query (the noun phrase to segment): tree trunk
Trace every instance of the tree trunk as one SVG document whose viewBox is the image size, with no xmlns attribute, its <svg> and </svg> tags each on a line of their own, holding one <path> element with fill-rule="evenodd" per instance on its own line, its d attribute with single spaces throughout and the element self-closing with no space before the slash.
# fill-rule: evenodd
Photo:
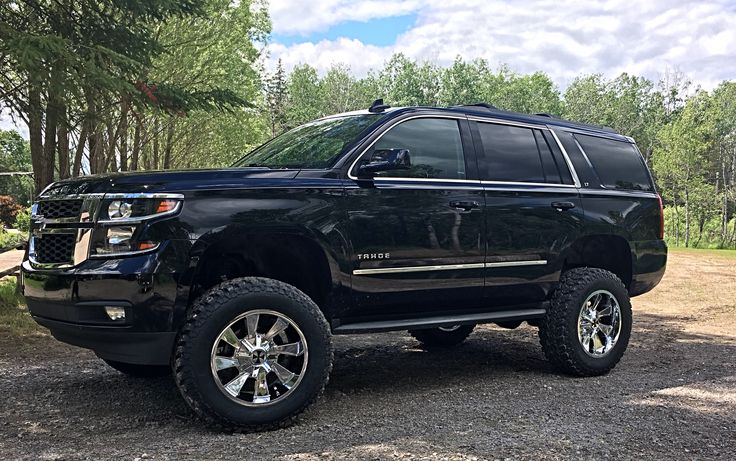
<svg viewBox="0 0 736 461">
<path fill-rule="evenodd" d="M 107 131 L 107 144 L 108 142 L 106 153 L 104 158 L 105 158 L 104 172 L 108 172 L 111 171 L 116 172 L 118 169 L 116 153 L 117 137 L 117 130 L 114 129 L 112 122 L 108 124 Z"/>
<path fill-rule="evenodd" d="M 140 151 L 141 145 L 141 124 L 137 119 L 134 131 L 133 147 L 132 149 L 130 170 L 134 171 L 138 170 L 139 158 Z"/>
<path fill-rule="evenodd" d="M 120 147 L 120 171 L 128 171 L 128 111 L 129 103 L 126 97 L 122 100 L 121 115 L 121 126 Z"/>
<path fill-rule="evenodd" d="M 46 112 L 44 135 L 43 158 L 43 173 L 42 177 L 45 184 L 50 184 L 54 179 L 55 152 L 56 150 L 56 132 L 58 120 L 58 107 L 55 102 L 48 101 Z"/>
<path fill-rule="evenodd" d="M 680 221 L 679 208 L 677 202 L 676 187 L 673 183 L 672 191 L 673 189 L 673 202 L 675 213 L 675 245 L 679 247 L 680 241 Z"/>
<path fill-rule="evenodd" d="M 99 157 L 101 153 L 101 137 L 99 131 L 99 123 L 97 119 L 96 106 L 96 102 L 93 94 L 91 90 L 85 91 L 85 97 L 87 104 L 88 138 L 88 152 L 90 173 L 93 174 L 99 173 L 100 167 L 99 169 L 100 162 Z"/>
<path fill-rule="evenodd" d="M 47 184 L 44 182 L 43 141 L 42 137 L 43 123 L 41 100 L 41 86 L 36 77 L 31 76 L 30 80 L 28 102 L 28 115 L 29 139 L 31 154 L 32 167 L 34 175 L 35 193 L 39 194 Z"/>
<path fill-rule="evenodd" d="M 73 164 L 72 169 L 72 177 L 78 177 L 80 173 L 83 153 L 85 145 L 87 141 L 88 125 L 87 121 L 84 121 L 81 129 L 78 141 L 76 146 Z"/>
<path fill-rule="evenodd" d="M 158 117 L 154 117 L 153 145 L 153 149 L 151 163 L 152 169 L 158 170 L 159 168 L 159 122 Z"/>
<path fill-rule="evenodd" d="M 689 186 L 685 186 L 685 204 L 684 202 L 685 207 L 685 248 L 689 248 L 690 240 L 690 209 L 689 190 Z"/>
<path fill-rule="evenodd" d="M 66 112 L 66 107 L 62 106 L 60 113 L 60 119 L 57 130 L 58 155 L 59 173 L 59 179 L 67 179 L 69 176 L 69 143 L 68 122 Z"/>
<path fill-rule="evenodd" d="M 175 124 L 175 120 L 172 116 L 167 127 L 167 133 L 165 143 L 164 152 L 163 169 L 167 169 L 171 168 L 171 155 L 173 147 L 173 139 Z"/>
</svg>

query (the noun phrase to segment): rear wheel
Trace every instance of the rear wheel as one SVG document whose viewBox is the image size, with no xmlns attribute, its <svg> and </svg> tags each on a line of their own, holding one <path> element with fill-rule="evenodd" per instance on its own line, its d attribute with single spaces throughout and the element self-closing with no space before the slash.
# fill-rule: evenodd
<svg viewBox="0 0 736 461">
<path fill-rule="evenodd" d="M 106 364 L 118 371 L 129 376 L 139 378 L 151 378 L 167 376 L 171 374 L 171 370 L 170 366 L 146 365 L 133 364 L 104 359 L 103 360 Z"/>
<path fill-rule="evenodd" d="M 596 268 L 576 268 L 565 272 L 562 276 L 558 287 L 552 297 L 549 308 L 545 316 L 540 322 L 539 337 L 546 357 L 557 368 L 566 373 L 578 376 L 593 376 L 605 374 L 615 367 L 625 352 L 629 341 L 632 324 L 632 314 L 630 301 L 627 290 L 615 274 L 605 270 Z"/>
<path fill-rule="evenodd" d="M 456 325 L 454 326 L 434 328 L 430 329 L 410 330 L 409 333 L 420 342 L 421 346 L 426 349 L 451 347 L 462 343 L 470 334 L 476 325 Z"/>
<path fill-rule="evenodd" d="M 311 299 L 293 286 L 271 279 L 249 277 L 226 282 L 212 289 L 196 302 L 178 339 L 174 365 L 177 384 L 188 405 L 208 424 L 225 431 L 253 431 L 273 429 L 289 425 L 315 400 L 326 384 L 332 364 L 332 349 L 330 332 L 326 319 Z"/>
</svg>

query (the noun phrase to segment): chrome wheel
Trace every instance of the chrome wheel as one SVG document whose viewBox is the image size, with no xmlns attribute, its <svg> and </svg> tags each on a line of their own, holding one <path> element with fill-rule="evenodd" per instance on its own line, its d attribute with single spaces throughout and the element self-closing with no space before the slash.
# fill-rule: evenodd
<svg viewBox="0 0 736 461">
<path fill-rule="evenodd" d="M 605 356 L 612 350 L 619 338 L 622 324 L 621 319 L 621 310 L 618 302 L 613 294 L 605 290 L 597 290 L 588 296 L 581 308 L 578 318 L 578 337 L 580 344 L 588 355 L 598 358 Z"/>
<path fill-rule="evenodd" d="M 299 385 L 306 370 L 308 360 L 307 345 L 304 335 L 295 323 L 285 315 L 271 310 L 252 310 L 238 317 L 224 329 L 213 344 L 211 355 L 211 369 L 216 382 L 222 392 L 237 403 L 247 406 L 256 406 L 267 405 L 281 400 L 291 393 Z"/>
</svg>

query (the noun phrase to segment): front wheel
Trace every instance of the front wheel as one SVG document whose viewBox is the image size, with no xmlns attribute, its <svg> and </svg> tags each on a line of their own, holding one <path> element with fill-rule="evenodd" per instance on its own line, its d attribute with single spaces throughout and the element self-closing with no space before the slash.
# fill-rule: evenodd
<svg viewBox="0 0 736 461">
<path fill-rule="evenodd" d="M 293 286 L 271 279 L 249 277 L 226 282 L 210 290 L 196 302 L 178 339 L 174 365 L 177 384 L 187 403 L 209 425 L 225 431 L 253 431 L 273 429 L 289 425 L 314 401 L 327 383 L 333 356 L 330 331 L 323 314 L 311 299 Z"/>
<path fill-rule="evenodd" d="M 549 308 L 544 318 L 540 320 L 539 333 L 541 345 L 548 360 L 560 371 L 577 376 L 595 376 L 608 373 L 621 359 L 628 345 L 632 326 L 632 312 L 629 296 L 625 287 L 616 275 L 603 269 L 582 267 L 569 270 L 562 275 L 559 285 L 552 297 Z"/>
</svg>

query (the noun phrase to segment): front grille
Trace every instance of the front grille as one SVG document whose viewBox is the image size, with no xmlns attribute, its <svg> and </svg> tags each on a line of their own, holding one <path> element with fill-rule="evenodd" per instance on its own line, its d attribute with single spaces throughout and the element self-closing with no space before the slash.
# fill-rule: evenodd
<svg viewBox="0 0 736 461">
<path fill-rule="evenodd" d="M 71 200 L 48 200 L 39 202 L 38 213 L 40 215 L 47 219 L 70 218 L 75 218 L 79 216 L 82 208 L 83 200 L 75 199 Z"/>
<path fill-rule="evenodd" d="M 45 234 L 40 238 L 34 238 L 35 258 L 36 262 L 41 263 L 53 264 L 68 263 L 72 261 L 75 246 L 76 234 Z"/>
</svg>

